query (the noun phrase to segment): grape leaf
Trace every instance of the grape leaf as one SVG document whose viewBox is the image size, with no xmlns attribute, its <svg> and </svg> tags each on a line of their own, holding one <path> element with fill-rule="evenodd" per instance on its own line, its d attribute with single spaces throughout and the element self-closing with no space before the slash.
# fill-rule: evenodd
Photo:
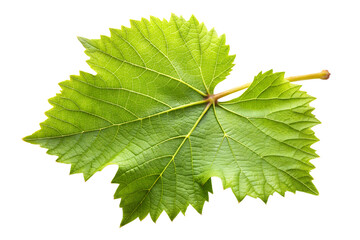
<svg viewBox="0 0 360 240">
<path fill-rule="evenodd" d="M 248 89 L 239 97 L 227 102 L 210 101 L 208 97 L 212 95 L 216 85 L 227 77 L 232 68 L 235 56 L 229 55 L 229 46 L 225 45 L 225 35 L 218 36 L 213 29 L 209 31 L 193 17 L 188 20 L 172 15 L 170 21 L 152 17 L 148 20 L 131 21 L 131 28 L 110 29 L 111 37 L 103 36 L 96 40 L 79 38 L 90 58 L 87 63 L 96 71 L 96 75 L 83 72 L 61 83 L 61 93 L 48 100 L 54 107 L 46 113 L 48 119 L 40 124 L 41 129 L 23 140 L 47 148 L 49 154 L 58 156 L 58 162 L 71 164 L 71 174 L 83 173 L 85 180 L 111 163 L 118 165 L 118 170 L 112 182 L 119 185 L 114 198 L 120 198 L 123 211 L 122 226 L 138 218 L 142 221 L 149 213 L 154 223 L 164 210 L 172 221 L 180 211 L 184 213 L 190 203 L 199 213 L 212 190 L 211 177 L 217 176 L 222 180 L 224 188 L 231 188 L 239 202 L 247 195 L 267 201 L 269 196 L 276 192 L 282 195 L 287 191 L 301 191 L 318 195 L 309 173 L 314 167 L 309 161 L 317 156 L 311 145 L 318 140 L 310 128 L 319 123 L 312 113 L 313 108 L 308 105 L 314 98 L 299 90 L 301 86 L 289 83 L 284 77 L 284 73 L 265 72 L 257 75 Z"/>
</svg>

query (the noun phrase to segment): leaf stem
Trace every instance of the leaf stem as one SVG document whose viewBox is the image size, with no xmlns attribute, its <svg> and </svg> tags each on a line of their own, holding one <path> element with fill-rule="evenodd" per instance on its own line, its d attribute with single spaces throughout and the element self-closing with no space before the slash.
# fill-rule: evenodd
<svg viewBox="0 0 360 240">
<path fill-rule="evenodd" d="M 303 75 L 296 76 L 292 76 L 285 78 L 287 80 L 291 82 L 299 81 L 304 80 L 317 79 L 321 79 L 325 80 L 329 78 L 330 76 L 330 74 L 328 70 L 322 70 L 321 72 Z M 244 89 L 248 88 L 251 84 L 252 83 L 247 83 L 245 84 L 228 90 L 215 94 L 211 95 L 206 99 L 209 103 L 213 103 L 217 101 L 219 99 L 226 96 Z"/>
<path fill-rule="evenodd" d="M 308 74 L 306 75 L 292 76 L 285 78 L 287 80 L 291 82 L 299 81 L 303 80 L 320 79 L 325 80 L 329 78 L 330 76 L 330 74 L 328 70 L 322 70 L 322 71 L 318 73 Z"/>
</svg>

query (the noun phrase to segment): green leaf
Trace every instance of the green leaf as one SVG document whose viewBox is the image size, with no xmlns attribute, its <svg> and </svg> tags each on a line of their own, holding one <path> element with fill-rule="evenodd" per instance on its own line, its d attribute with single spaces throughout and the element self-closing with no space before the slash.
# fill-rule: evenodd
<svg viewBox="0 0 360 240">
<path fill-rule="evenodd" d="M 211 177 L 221 177 L 225 189 L 230 187 L 239 201 L 247 195 L 266 201 L 275 191 L 282 195 L 287 191 L 301 191 L 318 195 L 309 173 L 314 167 L 309 161 L 317 156 L 310 146 L 318 140 L 310 128 L 320 122 L 311 113 L 313 109 L 308 105 L 314 98 L 299 90 L 300 86 L 288 83 L 283 73 L 268 72 L 259 74 L 248 89 L 239 97 L 227 102 L 210 104 L 205 98 L 212 94 L 215 86 L 227 76 L 233 66 L 234 56 L 229 55 L 229 46 L 225 45 L 225 36 L 218 36 L 214 30 L 209 31 L 193 17 L 188 21 L 173 14 L 169 22 L 153 17 L 149 20 L 131 21 L 131 28 L 111 29 L 111 37 L 103 36 L 96 40 L 79 38 L 90 58 L 87 63 L 96 71 L 96 75 L 83 72 L 60 84 L 62 91 L 48 101 L 55 107 L 45 113 L 49 118 L 41 124 L 41 129 L 23 140 L 47 148 L 49 154 L 58 156 L 58 162 L 71 164 L 71 173 L 83 173 L 85 180 L 111 163 L 118 165 L 118 171 L 112 182 L 119 184 L 114 198 L 120 198 L 123 211 L 122 226 L 137 218 L 143 219 L 149 214 L 154 222 L 164 210 L 173 220 L 180 211 L 184 213 L 190 203 L 200 214 L 211 189 Z"/>
</svg>

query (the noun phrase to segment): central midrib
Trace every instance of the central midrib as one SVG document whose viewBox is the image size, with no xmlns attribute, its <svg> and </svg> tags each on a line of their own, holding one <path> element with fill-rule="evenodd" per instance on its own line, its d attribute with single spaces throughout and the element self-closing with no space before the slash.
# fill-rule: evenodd
<svg viewBox="0 0 360 240">
<path fill-rule="evenodd" d="M 31 141 L 60 138 L 72 136 L 80 134 L 92 132 L 99 131 L 116 126 L 119 126 L 128 124 L 132 123 L 146 119 L 154 117 L 167 113 L 178 110 L 187 108 L 193 106 L 199 105 L 205 103 L 209 102 L 205 99 L 206 100 L 202 100 L 183 105 L 157 113 L 150 115 L 145 117 L 139 118 L 125 122 L 115 124 L 111 124 L 107 126 L 95 129 L 88 130 L 69 134 L 50 137 L 36 138 L 31 138 L 25 140 Z"/>
</svg>

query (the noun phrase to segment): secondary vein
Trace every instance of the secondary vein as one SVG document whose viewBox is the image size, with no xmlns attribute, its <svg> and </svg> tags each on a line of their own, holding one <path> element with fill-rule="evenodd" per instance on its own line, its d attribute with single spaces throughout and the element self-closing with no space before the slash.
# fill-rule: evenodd
<svg viewBox="0 0 360 240">
<path fill-rule="evenodd" d="M 158 177 L 151 186 L 148 190 L 148 191 L 137 206 L 134 209 L 127 217 L 125 217 L 123 221 L 125 221 L 131 217 L 134 213 L 147 197 L 150 192 L 166 170 L 171 163 L 172 161 L 173 163 L 174 159 L 186 141 L 187 140 L 188 140 L 195 129 L 201 120 L 208 110 L 210 108 L 211 104 L 207 104 L 205 108 L 195 123 L 191 129 L 185 137 L 175 152 L 170 160 L 159 175 Z"/>
</svg>

